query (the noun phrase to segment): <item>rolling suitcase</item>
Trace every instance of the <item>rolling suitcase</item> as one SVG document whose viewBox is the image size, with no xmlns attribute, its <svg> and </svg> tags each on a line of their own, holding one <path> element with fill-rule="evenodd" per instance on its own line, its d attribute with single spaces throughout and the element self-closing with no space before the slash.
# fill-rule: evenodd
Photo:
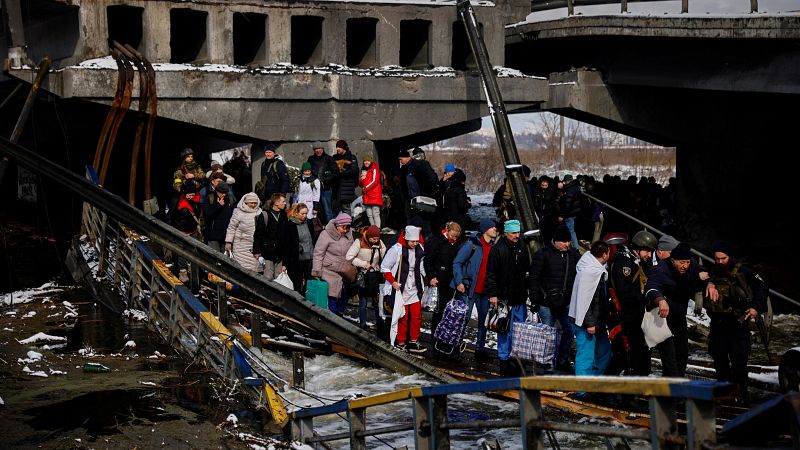
<svg viewBox="0 0 800 450">
<path fill-rule="evenodd" d="M 323 309 L 328 309 L 328 283 L 323 280 L 312 279 L 307 281 L 306 292 L 306 299 Z"/>
<path fill-rule="evenodd" d="M 467 304 L 459 298 L 451 300 L 445 307 L 442 319 L 435 329 L 434 336 L 434 348 L 438 351 L 445 354 L 452 354 L 456 351 L 463 352 L 466 347 L 466 342 L 463 341 L 463 336 L 468 322 L 467 309 Z"/>
</svg>

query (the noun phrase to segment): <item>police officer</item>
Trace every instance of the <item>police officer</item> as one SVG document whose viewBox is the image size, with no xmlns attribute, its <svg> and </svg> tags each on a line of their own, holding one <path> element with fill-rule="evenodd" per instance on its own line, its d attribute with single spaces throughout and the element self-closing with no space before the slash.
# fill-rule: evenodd
<svg viewBox="0 0 800 450">
<path fill-rule="evenodd" d="M 718 379 L 735 383 L 739 390 L 738 401 L 747 404 L 748 371 L 747 364 L 751 346 L 749 327 L 748 323 L 766 310 L 768 285 L 751 267 L 736 261 L 732 245 L 726 241 L 717 241 L 712 245 L 714 265 L 710 273 L 711 280 L 716 285 L 719 296 L 717 300 L 704 302 L 711 320 L 708 349 L 713 360 Z"/>
</svg>

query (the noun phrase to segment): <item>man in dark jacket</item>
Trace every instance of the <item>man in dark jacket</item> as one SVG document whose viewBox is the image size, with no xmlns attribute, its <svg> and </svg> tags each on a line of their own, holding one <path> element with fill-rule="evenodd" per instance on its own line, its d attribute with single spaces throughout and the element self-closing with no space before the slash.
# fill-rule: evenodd
<svg viewBox="0 0 800 450">
<path fill-rule="evenodd" d="M 463 241 L 461 226 L 455 222 L 448 222 L 440 233 L 435 233 L 425 244 L 426 256 L 423 261 L 426 275 L 429 279 L 429 284 L 438 288 L 438 299 L 437 306 L 433 313 L 430 328 L 432 332 L 436 330 L 437 325 L 441 321 L 446 304 L 453 298 L 455 290 L 450 285 L 453 279 L 453 262 L 459 247 Z"/>
<path fill-rule="evenodd" d="M 282 272 L 286 270 L 282 264 L 283 253 L 282 249 L 284 243 L 280 240 L 285 236 L 288 219 L 285 211 L 286 203 L 285 194 L 277 193 L 272 195 L 268 204 L 268 210 L 264 210 L 260 215 L 256 216 L 256 226 L 253 243 L 253 252 L 255 259 L 264 258 L 264 276 L 267 281 L 272 281 Z"/>
<path fill-rule="evenodd" d="M 265 145 L 264 153 L 265 157 L 261 167 L 261 179 L 264 183 L 265 187 L 264 194 L 261 200 L 263 204 L 274 194 L 278 193 L 287 194 L 290 190 L 290 182 L 288 172 L 286 165 L 277 155 L 277 147 L 273 144 L 269 143 Z"/>
<path fill-rule="evenodd" d="M 510 220 L 504 223 L 503 237 L 491 249 L 487 265 L 485 285 L 486 293 L 491 307 L 497 307 L 499 303 L 503 303 L 511 308 L 509 315 L 512 324 L 507 332 L 497 332 L 497 348 L 501 372 L 510 375 L 517 374 L 516 369 L 509 359 L 511 351 L 511 328 L 514 322 L 520 323 L 525 321 L 527 317 L 527 308 L 528 288 L 527 277 L 530 266 L 527 246 L 520 239 L 521 226 L 519 220 Z"/>
<path fill-rule="evenodd" d="M 202 203 L 202 207 L 204 222 L 204 238 L 208 246 L 222 253 L 224 247 L 226 234 L 228 226 L 232 216 L 235 204 L 231 199 L 230 189 L 228 184 L 223 181 L 218 183 L 215 188 Z"/>
<path fill-rule="evenodd" d="M 324 145 L 320 142 L 315 142 L 312 146 L 313 154 L 308 157 L 307 161 L 311 164 L 312 172 L 321 183 L 320 200 L 322 207 L 322 213 L 321 222 L 325 224 L 334 217 L 332 205 L 332 200 L 333 186 L 338 174 L 338 168 L 332 156 L 325 152 Z"/>
<path fill-rule="evenodd" d="M 467 213 L 471 205 L 465 189 L 466 176 L 461 169 L 454 169 L 453 175 L 447 180 L 446 187 L 442 193 L 443 204 L 441 209 L 442 213 L 441 222 L 455 222 L 460 224 L 463 228 L 467 226 Z"/>
<path fill-rule="evenodd" d="M 333 161 L 337 166 L 337 185 L 334 191 L 334 214 L 341 212 L 352 215 L 351 208 L 351 204 L 355 199 L 355 189 L 358 185 L 359 177 L 359 166 L 356 158 L 350 150 L 347 142 L 343 140 L 338 140 L 336 144 L 336 153 L 333 157 Z"/>
<path fill-rule="evenodd" d="M 557 190 L 551 183 L 550 178 L 543 174 L 539 179 L 533 178 L 529 183 L 533 208 L 539 218 L 539 226 L 543 242 L 549 242 L 552 238 L 556 227 L 558 223 L 557 204 Z"/>
<path fill-rule="evenodd" d="M 566 227 L 562 225 L 556 229 L 552 243 L 542 248 L 533 255 L 529 281 L 529 288 L 532 304 L 539 307 L 539 316 L 542 322 L 553 327 L 558 321 L 561 329 L 561 336 L 555 368 L 560 371 L 571 372 L 572 326 L 568 316 L 568 309 L 575 277 L 577 263 L 581 255 L 574 249 L 570 247 L 570 235 Z"/>
<path fill-rule="evenodd" d="M 747 405 L 749 398 L 747 391 L 749 383 L 748 361 L 751 345 L 749 321 L 767 310 L 767 298 L 769 290 L 767 283 L 749 266 L 736 261 L 732 245 L 726 241 L 717 241 L 712 246 L 714 266 L 710 273 L 711 279 L 720 295 L 717 301 L 706 302 L 705 305 L 711 320 L 708 342 L 708 350 L 713 359 L 717 380 L 736 383 L 738 389 L 737 401 Z"/>
<path fill-rule="evenodd" d="M 568 174 L 564 176 L 564 192 L 558 202 L 559 210 L 559 222 L 566 224 L 571 236 L 572 247 L 576 249 L 580 248 L 575 229 L 575 221 L 581 211 L 582 199 L 580 184 L 574 181 L 572 175 Z"/>
<path fill-rule="evenodd" d="M 659 316 L 667 319 L 667 324 L 673 336 L 657 345 L 662 365 L 662 375 L 666 377 L 684 377 L 688 360 L 688 335 L 686 317 L 688 301 L 694 297 L 695 292 L 704 290 L 706 295 L 712 302 L 718 300 L 718 292 L 708 277 L 707 271 L 692 257 L 691 248 L 688 243 L 679 243 L 672 252 L 669 261 L 658 265 L 652 270 L 645 287 L 645 295 L 651 308 L 655 306 L 659 307 Z"/>
</svg>

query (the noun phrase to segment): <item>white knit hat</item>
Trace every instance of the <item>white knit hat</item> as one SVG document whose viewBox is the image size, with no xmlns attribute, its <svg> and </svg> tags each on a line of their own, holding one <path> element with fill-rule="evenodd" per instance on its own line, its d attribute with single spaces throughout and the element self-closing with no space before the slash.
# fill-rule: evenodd
<svg viewBox="0 0 800 450">
<path fill-rule="evenodd" d="M 406 241 L 419 241 L 421 228 L 411 225 L 405 226 L 405 233 L 404 237 Z"/>
</svg>

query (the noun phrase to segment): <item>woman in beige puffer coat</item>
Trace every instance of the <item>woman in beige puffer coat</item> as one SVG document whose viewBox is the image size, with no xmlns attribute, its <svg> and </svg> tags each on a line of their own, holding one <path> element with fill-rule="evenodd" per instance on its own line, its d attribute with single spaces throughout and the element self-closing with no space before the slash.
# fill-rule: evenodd
<svg viewBox="0 0 800 450">
<path fill-rule="evenodd" d="M 341 274 L 346 264 L 351 264 L 346 260 L 346 255 L 353 242 L 353 238 L 350 229 L 352 221 L 351 217 L 345 213 L 340 213 L 337 217 L 331 220 L 319 235 L 314 251 L 312 270 L 312 277 L 320 277 L 328 283 L 328 306 L 330 311 L 340 315 L 344 313 L 349 295 L 346 291 Z"/>
<path fill-rule="evenodd" d="M 225 250 L 232 252 L 234 261 L 241 265 L 245 270 L 258 271 L 258 261 L 253 254 L 253 242 L 256 223 L 256 217 L 261 213 L 260 202 L 257 194 L 251 192 L 244 195 L 233 212 L 231 219 L 228 226 L 225 241 Z"/>
</svg>

